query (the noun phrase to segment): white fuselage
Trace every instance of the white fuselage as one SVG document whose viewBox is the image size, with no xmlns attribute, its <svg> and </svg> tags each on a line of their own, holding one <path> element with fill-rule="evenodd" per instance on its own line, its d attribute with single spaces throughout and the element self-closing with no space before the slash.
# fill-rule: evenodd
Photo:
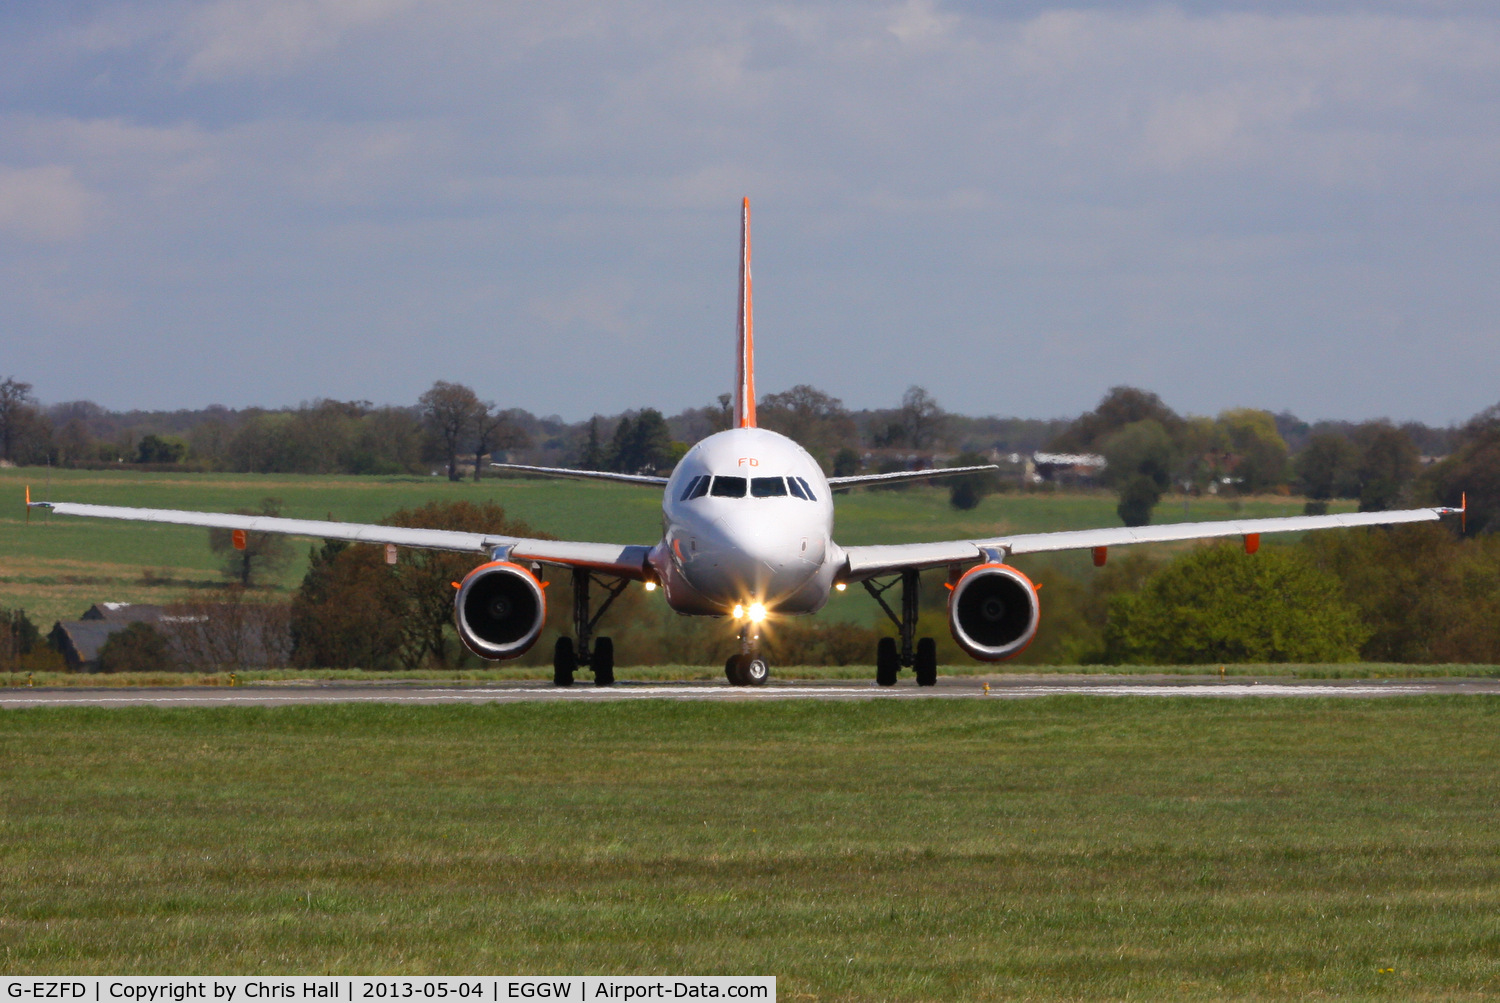
<svg viewBox="0 0 1500 1003">
<path fill-rule="evenodd" d="M 791 614 L 814 612 L 826 603 L 843 555 L 832 540 L 833 510 L 831 491 L 817 462 L 793 440 L 762 428 L 736 428 L 702 439 L 682 458 L 669 479 L 663 499 L 664 533 L 649 559 L 674 611 L 717 616 L 759 602 L 772 612 Z"/>
</svg>

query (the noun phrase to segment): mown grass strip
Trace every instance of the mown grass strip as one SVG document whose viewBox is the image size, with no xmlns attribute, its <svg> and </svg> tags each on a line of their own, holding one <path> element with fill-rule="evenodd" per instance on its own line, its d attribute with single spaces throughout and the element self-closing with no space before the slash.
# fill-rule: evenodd
<svg viewBox="0 0 1500 1003">
<path fill-rule="evenodd" d="M 1491 824 L 1500 789 L 1500 699 L 1164 701 L 1061 698 L 1022 702 L 718 705 L 670 703 L 403 708 L 371 705 L 256 710 L 35 710 L 0 715 L 0 972 L 732 972 L 778 974 L 785 999 L 1221 998 L 1477 998 L 1500 990 L 1500 836 Z"/>
</svg>

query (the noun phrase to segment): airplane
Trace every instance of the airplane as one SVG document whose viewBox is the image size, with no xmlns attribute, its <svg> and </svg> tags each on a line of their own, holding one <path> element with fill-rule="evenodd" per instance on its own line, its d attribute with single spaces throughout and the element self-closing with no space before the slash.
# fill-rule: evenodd
<svg viewBox="0 0 1500 1003">
<path fill-rule="evenodd" d="M 1102 566 L 1109 548 L 1143 543 L 1241 537 L 1248 553 L 1256 553 L 1262 534 L 1432 521 L 1467 508 L 1438 508 L 1091 529 L 933 542 L 844 547 L 835 542 L 833 491 L 850 487 L 973 473 L 993 465 L 828 477 L 810 454 L 790 438 L 757 426 L 754 364 L 749 198 L 742 201 L 737 356 L 732 427 L 695 443 L 667 477 L 498 463 L 492 465 L 507 471 L 643 485 L 663 490 L 663 535 L 654 545 L 528 539 L 491 534 L 298 519 L 31 500 L 27 489 L 26 505 L 64 515 L 231 529 L 238 547 L 249 531 L 385 545 L 391 562 L 400 547 L 472 552 L 485 559 L 456 586 L 455 621 L 460 638 L 475 655 L 494 660 L 514 659 L 529 650 L 542 634 L 546 613 L 545 578 L 548 568 L 568 573 L 573 586 L 572 633 L 556 639 L 553 683 L 571 687 L 580 668 L 591 669 L 596 686 L 614 684 L 614 643 L 594 631 L 609 606 L 632 582 L 663 591 L 669 607 L 681 614 L 732 618 L 738 625 L 738 651 L 728 656 L 724 673 L 732 686 L 764 685 L 771 672 L 760 650 L 761 625 L 770 618 L 816 613 L 835 591 L 862 585 L 895 625 L 897 635 L 877 642 L 875 677 L 879 686 L 893 686 L 902 668 L 912 668 L 917 686 L 933 686 L 938 678 L 935 640 L 916 637 L 921 570 L 947 568 L 949 631 L 975 660 L 1000 661 L 1019 655 L 1036 636 L 1041 614 L 1037 585 L 1009 561 L 1021 555 L 1087 549 Z M 899 613 L 883 593 L 900 583 Z M 596 584 L 605 594 L 596 609 L 590 593 Z"/>
</svg>

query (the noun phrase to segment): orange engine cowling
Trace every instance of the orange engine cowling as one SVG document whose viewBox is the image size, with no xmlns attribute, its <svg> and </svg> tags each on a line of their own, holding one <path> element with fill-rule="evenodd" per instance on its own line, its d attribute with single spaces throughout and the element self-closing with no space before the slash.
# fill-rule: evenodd
<svg viewBox="0 0 1500 1003">
<path fill-rule="evenodd" d="M 952 589 L 949 601 L 950 629 L 956 641 L 977 660 L 998 661 L 1014 657 L 1030 644 L 1036 633 L 1040 618 L 1040 608 L 1036 587 L 1023 572 L 1004 564 L 985 564 L 971 568 Z"/>
<path fill-rule="evenodd" d="M 489 659 L 504 659 L 517 657 L 526 652 L 537 640 L 545 621 L 546 605 L 542 584 L 525 568 L 509 562 L 493 562 L 479 566 L 468 574 L 458 588 L 455 599 L 455 614 L 457 630 L 465 645 L 478 656 Z"/>
</svg>

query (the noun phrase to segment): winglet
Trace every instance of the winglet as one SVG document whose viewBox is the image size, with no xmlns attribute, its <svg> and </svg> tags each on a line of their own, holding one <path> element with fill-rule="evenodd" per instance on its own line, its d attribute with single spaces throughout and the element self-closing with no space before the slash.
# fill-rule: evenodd
<svg viewBox="0 0 1500 1003">
<path fill-rule="evenodd" d="M 1467 504 L 1466 491 L 1461 493 L 1460 519 L 1461 521 L 1461 533 L 1466 533 L 1466 524 Z"/>
<path fill-rule="evenodd" d="M 738 343 L 737 378 L 734 398 L 734 420 L 736 427 L 747 428 L 756 427 L 756 407 L 754 385 L 753 335 L 753 310 L 751 264 L 750 208 L 747 196 L 742 202 L 742 250 L 740 268 L 739 310 L 737 324 Z"/>
</svg>

